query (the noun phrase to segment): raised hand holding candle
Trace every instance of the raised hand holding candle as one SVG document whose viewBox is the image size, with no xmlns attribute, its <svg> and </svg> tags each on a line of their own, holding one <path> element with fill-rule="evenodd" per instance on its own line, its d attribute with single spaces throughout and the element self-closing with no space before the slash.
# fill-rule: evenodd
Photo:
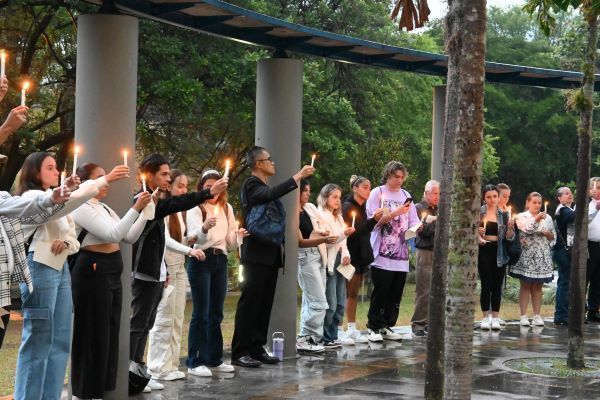
<svg viewBox="0 0 600 400">
<path fill-rule="evenodd" d="M 0 50 L 0 77 L 5 76 L 6 57 L 7 57 L 6 53 L 4 49 Z"/>
<path fill-rule="evenodd" d="M 78 158 L 79 150 L 80 150 L 79 146 L 75 145 L 74 148 L 74 157 L 73 170 L 73 174 L 76 174 L 78 162 Z"/>
<path fill-rule="evenodd" d="M 355 228 L 355 225 L 356 213 L 354 210 L 352 213 L 352 228 Z"/>
<path fill-rule="evenodd" d="M 141 174 L 142 185 L 142 189 L 145 193 L 147 191 L 146 182 L 146 178 L 145 174 Z"/>
<path fill-rule="evenodd" d="M 123 165 L 128 166 L 128 152 L 129 151 L 125 150 L 123 152 Z"/>
<path fill-rule="evenodd" d="M 313 154 L 312 156 L 311 163 L 311 167 L 314 167 L 315 157 L 316 159 L 316 154 Z"/>
<path fill-rule="evenodd" d="M 30 83 L 27 81 L 26 80 L 23 84 L 21 94 L 21 106 L 25 106 L 26 104 L 26 93 L 30 86 Z"/>
<path fill-rule="evenodd" d="M 61 196 L 64 196 L 64 186 L 66 178 L 66 173 L 64 169 L 61 174 L 60 184 L 61 186 Z"/>
<path fill-rule="evenodd" d="M 228 178 L 228 174 L 229 175 L 231 161 L 228 158 L 225 163 L 225 167 L 224 178 Z"/>
</svg>

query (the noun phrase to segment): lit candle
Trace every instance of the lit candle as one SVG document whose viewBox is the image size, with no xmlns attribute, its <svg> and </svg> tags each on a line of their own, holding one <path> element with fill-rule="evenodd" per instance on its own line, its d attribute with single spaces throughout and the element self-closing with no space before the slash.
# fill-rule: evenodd
<svg viewBox="0 0 600 400">
<path fill-rule="evenodd" d="M 356 213 L 354 210 L 352 213 L 352 228 L 356 227 L 355 226 Z"/>
<path fill-rule="evenodd" d="M 26 104 L 26 92 L 29 88 L 30 84 L 27 80 L 23 84 L 22 90 L 21 93 L 21 106 L 25 106 Z"/>
<path fill-rule="evenodd" d="M 427 215 L 427 212 L 426 211 L 422 211 L 421 214 L 421 222 L 424 223 L 425 223 Z"/>
<path fill-rule="evenodd" d="M 510 221 L 512 214 L 512 207 L 510 206 L 508 206 L 508 218 Z"/>
<path fill-rule="evenodd" d="M 485 232 L 487 224 L 487 219 L 484 219 L 483 224 L 484 234 L 485 236 Z"/>
<path fill-rule="evenodd" d="M 125 150 L 123 152 L 123 165 L 128 166 L 128 152 L 129 151 Z"/>
<path fill-rule="evenodd" d="M 313 154 L 312 157 L 311 163 L 311 167 L 314 167 L 315 157 L 316 159 L 316 154 Z"/>
<path fill-rule="evenodd" d="M 5 76 L 6 57 L 6 53 L 4 49 L 3 49 L 1 50 L 0 51 L 0 77 Z"/>
<path fill-rule="evenodd" d="M 219 206 L 215 206 L 214 212 L 214 216 L 217 217 L 219 213 Z"/>
<path fill-rule="evenodd" d="M 547 206 L 548 204 L 547 200 L 544 204 L 544 213 L 547 213 Z"/>
<path fill-rule="evenodd" d="M 597 190 L 597 182 L 595 179 L 593 182 L 593 189 L 596 190 Z"/>
<path fill-rule="evenodd" d="M 73 174 L 75 174 L 77 170 L 78 161 L 79 147 L 80 146 L 75 145 L 74 148 L 74 157 L 73 170 Z"/>
<path fill-rule="evenodd" d="M 66 178 L 66 173 L 64 169 L 61 174 L 61 178 L 60 182 L 61 188 L 61 196 L 64 196 L 64 186 Z"/>
<path fill-rule="evenodd" d="M 380 203 L 380 208 L 382 208 L 383 210 L 384 206 L 384 196 L 385 195 L 381 194 Z"/>
<path fill-rule="evenodd" d="M 225 167 L 224 178 L 228 178 L 228 174 L 229 175 L 231 161 L 228 158 L 225 163 Z"/>
<path fill-rule="evenodd" d="M 142 186 L 143 191 L 145 192 L 147 191 L 146 182 L 146 178 L 145 174 L 141 174 Z"/>
</svg>

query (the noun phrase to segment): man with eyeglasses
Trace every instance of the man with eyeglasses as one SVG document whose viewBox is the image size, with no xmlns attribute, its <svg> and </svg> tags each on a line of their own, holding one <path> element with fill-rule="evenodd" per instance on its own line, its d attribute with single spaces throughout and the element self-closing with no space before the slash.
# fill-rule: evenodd
<svg viewBox="0 0 600 400">
<path fill-rule="evenodd" d="M 251 234 L 243 240 L 241 260 L 244 266 L 244 283 L 236 311 L 234 335 L 232 342 L 232 364 L 244 367 L 259 367 L 262 363 L 275 364 L 279 362 L 278 358 L 270 356 L 264 348 L 267 342 L 267 334 L 278 274 L 278 269 L 283 267 L 283 246 L 257 238 Z M 268 179 L 275 174 L 275 164 L 267 150 L 261 147 L 255 146 L 247 154 L 247 164 L 251 170 L 251 175 L 242 186 L 242 207 L 244 218 L 249 214 L 253 207 L 275 201 L 297 188 L 301 180 L 310 177 L 316 170 L 310 166 L 305 166 L 291 178 L 273 187 L 267 185 Z"/>
</svg>

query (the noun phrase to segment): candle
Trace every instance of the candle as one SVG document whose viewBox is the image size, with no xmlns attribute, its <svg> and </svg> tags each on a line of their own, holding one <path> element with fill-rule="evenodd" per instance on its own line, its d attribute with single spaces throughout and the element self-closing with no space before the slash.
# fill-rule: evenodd
<svg viewBox="0 0 600 400">
<path fill-rule="evenodd" d="M 355 226 L 356 213 L 354 210 L 352 213 L 352 228 L 356 227 Z"/>
<path fill-rule="evenodd" d="M 22 90 L 21 93 L 21 106 L 25 106 L 26 104 L 26 92 L 29 88 L 30 84 L 27 80 L 23 84 Z"/>
<path fill-rule="evenodd" d="M 427 215 L 427 212 L 426 211 L 422 211 L 421 214 L 421 222 L 424 223 L 425 223 Z"/>
<path fill-rule="evenodd" d="M 485 232 L 487 224 L 487 219 L 484 219 L 483 224 L 484 234 L 485 236 Z"/>
<path fill-rule="evenodd" d="M 312 157 L 311 163 L 311 167 L 314 167 L 315 157 L 316 159 L 316 154 L 313 154 Z"/>
<path fill-rule="evenodd" d="M 128 152 L 129 151 L 125 150 L 123 152 L 123 165 L 128 166 Z"/>
<path fill-rule="evenodd" d="M 74 157 L 73 170 L 73 174 L 76 174 L 78 161 L 79 147 L 80 146 L 75 145 L 74 148 Z"/>
<path fill-rule="evenodd" d="M 228 158 L 225 163 L 225 167 L 224 178 L 228 178 L 229 173 L 230 169 L 230 164 L 231 162 Z"/>
<path fill-rule="evenodd" d="M 6 53 L 4 49 L 3 49 L 1 50 L 0 51 L 0 77 L 5 76 L 6 55 Z"/>
<path fill-rule="evenodd" d="M 214 216 L 217 217 L 219 213 L 219 206 L 215 206 L 214 212 Z"/>
<path fill-rule="evenodd" d="M 381 194 L 380 201 L 380 208 L 384 209 L 382 208 L 384 208 L 384 196 L 385 195 Z"/>
<path fill-rule="evenodd" d="M 547 206 L 548 204 L 547 200 L 544 204 L 544 213 L 547 213 Z"/>
<path fill-rule="evenodd" d="M 61 188 L 61 196 L 64 196 L 64 186 L 66 178 L 66 173 L 64 169 L 61 174 L 61 178 L 60 182 Z"/>
<path fill-rule="evenodd" d="M 141 174 L 142 186 L 143 191 L 145 192 L 147 191 L 146 182 L 146 178 L 145 174 Z"/>
<path fill-rule="evenodd" d="M 510 206 L 508 206 L 508 218 L 510 221 L 512 214 L 512 207 Z"/>
</svg>

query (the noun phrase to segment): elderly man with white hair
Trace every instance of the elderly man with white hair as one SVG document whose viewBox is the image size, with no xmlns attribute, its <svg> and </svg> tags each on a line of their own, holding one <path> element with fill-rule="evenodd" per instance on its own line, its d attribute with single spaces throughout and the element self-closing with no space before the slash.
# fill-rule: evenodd
<svg viewBox="0 0 600 400">
<path fill-rule="evenodd" d="M 433 260 L 433 253 L 435 230 L 439 199 L 440 189 L 440 182 L 433 180 L 426 182 L 423 200 L 415 206 L 423 224 L 419 230 L 415 242 L 415 246 L 417 249 L 416 257 L 417 261 L 416 272 L 415 310 L 411 320 L 412 331 L 414 336 L 419 337 L 423 337 L 427 336 L 429 295 Z"/>
</svg>

